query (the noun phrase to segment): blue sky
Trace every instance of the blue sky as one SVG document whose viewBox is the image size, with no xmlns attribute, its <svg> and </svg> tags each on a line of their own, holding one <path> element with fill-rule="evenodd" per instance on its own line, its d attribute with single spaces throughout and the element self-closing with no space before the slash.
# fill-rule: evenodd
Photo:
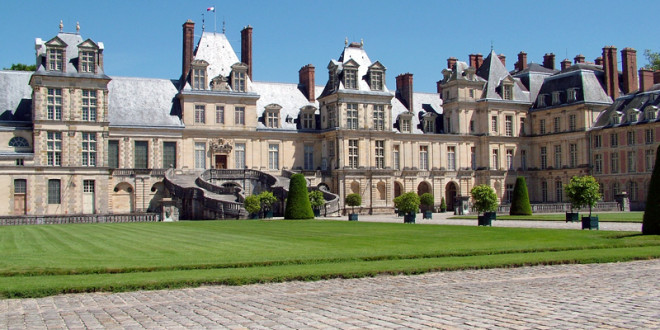
<svg viewBox="0 0 660 330">
<path fill-rule="evenodd" d="M 310 63 L 317 67 L 317 84 L 324 84 L 327 78 L 326 65 L 341 54 L 345 38 L 358 42 L 362 39 L 372 61 L 378 60 L 387 67 L 387 86 L 394 90 L 396 75 L 409 72 L 414 74 L 414 90 L 422 92 L 433 92 L 450 55 L 466 62 L 470 53 L 489 54 L 492 43 L 496 52 L 507 56 L 507 68 L 511 70 L 520 51 L 527 52 L 529 62 L 542 62 L 543 55 L 548 52 L 556 53 L 556 65 L 567 56 L 570 60 L 581 52 L 589 62 L 601 55 L 603 46 L 614 45 L 620 50 L 627 46 L 638 50 L 638 67 L 648 63 L 642 54 L 644 49 L 660 50 L 660 34 L 652 21 L 660 9 L 660 1 L 575 1 L 439 1 L 296 1 L 292 0 L 266 1 L 245 0 L 241 1 L 195 0 L 163 1 L 41 1 L 24 0 L 20 1 L 1 1 L 0 14 L 5 31 L 0 36 L 4 48 L 0 54 L 0 69 L 16 62 L 34 64 L 34 38 L 48 40 L 57 34 L 59 22 L 63 19 L 65 32 L 74 32 L 76 22 L 80 22 L 82 37 L 105 43 L 104 61 L 106 73 L 112 76 L 131 76 L 161 78 L 176 78 L 180 75 L 182 24 L 189 18 L 196 23 L 196 35 L 201 34 L 202 14 L 206 14 L 206 31 L 214 31 L 214 16 L 205 9 L 213 5 L 216 9 L 218 31 L 222 30 L 222 20 L 226 21 L 226 33 L 236 52 L 240 51 L 240 30 L 248 24 L 253 26 L 253 74 L 256 81 L 297 82 L 299 68 Z"/>
</svg>

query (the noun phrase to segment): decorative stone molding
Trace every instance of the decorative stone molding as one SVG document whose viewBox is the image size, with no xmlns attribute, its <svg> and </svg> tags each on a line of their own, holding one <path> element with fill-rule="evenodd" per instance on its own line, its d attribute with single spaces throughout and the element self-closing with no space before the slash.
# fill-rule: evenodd
<svg viewBox="0 0 660 330">
<path fill-rule="evenodd" d="M 232 151 L 233 147 L 230 141 L 225 141 L 225 140 L 221 138 L 216 141 L 211 142 L 210 147 L 211 150 L 216 153 L 229 153 Z"/>
</svg>

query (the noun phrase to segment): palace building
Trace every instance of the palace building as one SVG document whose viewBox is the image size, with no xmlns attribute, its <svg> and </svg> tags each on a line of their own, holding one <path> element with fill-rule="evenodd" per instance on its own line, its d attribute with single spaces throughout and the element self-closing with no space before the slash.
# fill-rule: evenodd
<svg viewBox="0 0 660 330">
<path fill-rule="evenodd" d="M 240 59 L 224 33 L 202 31 L 195 41 L 195 24 L 189 20 L 183 24 L 181 76 L 170 79 L 116 77 L 105 74 L 103 43 L 82 37 L 78 26 L 75 33 L 61 32 L 47 41 L 36 38 L 36 72 L 0 71 L 0 200 L 0 216 L 29 216 L 161 212 L 164 204 L 171 205 L 180 219 L 201 219 L 247 217 L 241 203 L 246 195 L 272 190 L 283 202 L 291 173 L 304 173 L 310 188 L 322 190 L 327 198 L 326 214 L 341 214 L 345 195 L 356 192 L 362 196 L 361 213 L 393 213 L 393 198 L 405 192 L 433 193 L 437 207 L 444 197 L 449 209 L 467 208 L 470 188 L 481 183 L 494 187 L 502 204 L 509 203 L 517 175 L 526 177 L 532 203 L 566 203 L 563 187 L 574 175 L 594 175 L 601 185 L 605 201 L 612 201 L 626 191 L 632 209 L 642 211 L 660 137 L 660 72 L 637 70 L 636 51 L 625 47 L 621 52 L 622 68 L 619 72 L 616 47 L 607 46 L 593 64 L 580 55 L 555 67 L 555 54 L 545 54 L 542 63 L 528 63 L 527 54 L 520 52 L 513 71 L 506 68 L 506 57 L 491 50 L 488 55 L 470 54 L 466 63 L 453 57 L 447 59 L 447 68 L 438 74 L 437 93 L 415 93 L 411 72 L 390 77 L 385 63 L 370 58 L 363 42 L 345 42 L 338 58 L 329 60 L 326 77 L 312 64 L 301 66 L 298 84 L 253 81 L 252 26 L 241 30 Z M 397 90 L 389 90 L 385 82 L 395 78 Z M 282 212 L 282 202 L 276 204 L 276 213 Z"/>
</svg>

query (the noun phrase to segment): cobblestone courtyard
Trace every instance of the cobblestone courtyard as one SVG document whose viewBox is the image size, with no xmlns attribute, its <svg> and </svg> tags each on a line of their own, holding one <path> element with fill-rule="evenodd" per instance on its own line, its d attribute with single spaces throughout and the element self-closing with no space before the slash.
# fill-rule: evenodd
<svg viewBox="0 0 660 330">
<path fill-rule="evenodd" d="M 0 328 L 50 328 L 261 328 L 565 328 L 660 328 L 660 260 L 607 264 L 547 266 L 431 273 L 417 276 L 381 276 L 373 278 L 266 284 L 235 287 L 219 286 L 177 290 L 145 291 L 113 294 L 101 293 L 64 295 L 37 299 L 0 300 Z"/>
</svg>

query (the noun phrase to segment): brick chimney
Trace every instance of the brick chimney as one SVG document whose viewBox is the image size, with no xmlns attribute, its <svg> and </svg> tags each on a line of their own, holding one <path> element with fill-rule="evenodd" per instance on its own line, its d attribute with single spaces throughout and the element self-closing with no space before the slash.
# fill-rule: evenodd
<svg viewBox="0 0 660 330">
<path fill-rule="evenodd" d="M 477 68 L 476 54 L 469 54 L 469 66 Z"/>
<path fill-rule="evenodd" d="M 476 67 L 474 68 L 479 69 L 482 65 L 484 60 L 483 59 L 483 55 L 479 53 L 477 54 L 476 55 Z"/>
<path fill-rule="evenodd" d="M 506 56 L 504 54 L 501 54 L 497 55 L 499 59 L 503 65 L 504 66 L 506 67 Z"/>
<path fill-rule="evenodd" d="M 579 54 L 574 57 L 574 63 L 576 64 L 580 64 L 585 63 L 585 56 L 581 54 Z"/>
<path fill-rule="evenodd" d="M 452 70 L 455 65 L 457 61 L 457 58 L 455 57 L 449 57 L 447 60 L 447 69 Z"/>
<path fill-rule="evenodd" d="M 619 97 L 618 71 L 617 60 L 617 48 L 613 46 L 607 46 L 603 48 L 603 65 L 605 88 L 606 93 L 614 100 Z"/>
<path fill-rule="evenodd" d="M 596 58 L 594 64 L 597 65 L 602 66 L 603 64 L 603 58 L 604 57 L 600 56 Z"/>
<path fill-rule="evenodd" d="M 640 92 L 644 92 L 650 90 L 651 86 L 653 86 L 654 83 L 653 70 L 643 68 L 639 70 L 639 80 L 640 84 L 639 88 Z"/>
<path fill-rule="evenodd" d="M 526 53 L 522 51 L 519 53 L 518 54 L 518 60 L 516 69 L 519 71 L 525 70 L 528 67 L 527 62 L 527 53 Z"/>
<path fill-rule="evenodd" d="M 185 82 L 190 71 L 190 68 L 193 56 L 194 30 L 194 22 L 189 19 L 183 24 L 183 40 L 182 53 L 183 51 L 182 60 L 182 68 L 181 81 Z"/>
<path fill-rule="evenodd" d="M 638 90 L 637 70 L 636 57 L 636 50 L 629 47 L 625 47 L 621 52 L 622 59 L 623 83 L 623 93 L 628 94 L 634 92 Z"/>
<path fill-rule="evenodd" d="M 311 63 L 302 67 L 299 71 L 299 88 L 303 93 L 310 103 L 315 101 L 315 68 Z"/>
<path fill-rule="evenodd" d="M 440 94 L 441 99 L 442 97 L 442 80 L 438 81 L 437 80 L 436 85 L 437 93 Z M 651 82 L 652 80 L 652 71 L 651 73 Z"/>
<path fill-rule="evenodd" d="M 249 25 L 241 30 L 241 62 L 248 65 L 248 69 L 247 73 L 251 81 L 253 76 L 252 57 L 252 27 Z"/>
<path fill-rule="evenodd" d="M 543 67 L 553 70 L 555 69 L 555 55 L 552 53 L 547 53 L 544 55 L 543 62 Z"/>
<path fill-rule="evenodd" d="M 410 73 L 404 73 L 406 74 L 401 74 L 396 77 L 396 98 L 400 100 L 405 107 L 412 113 L 413 99 L 413 75 Z"/>
<path fill-rule="evenodd" d="M 571 67 L 571 61 L 567 58 L 560 62 L 560 66 L 562 71 Z"/>
</svg>

